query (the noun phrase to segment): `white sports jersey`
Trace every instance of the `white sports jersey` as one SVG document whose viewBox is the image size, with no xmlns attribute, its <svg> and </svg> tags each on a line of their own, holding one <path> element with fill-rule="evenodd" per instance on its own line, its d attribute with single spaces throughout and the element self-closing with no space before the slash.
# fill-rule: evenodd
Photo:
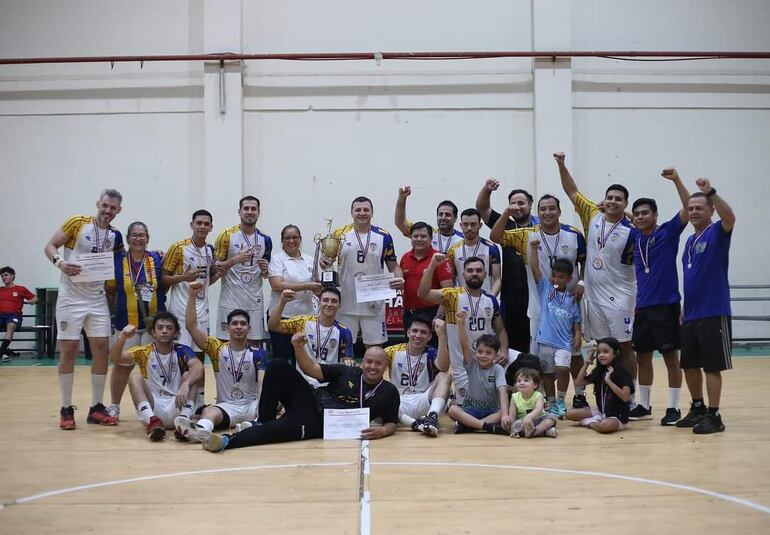
<svg viewBox="0 0 770 535">
<path fill-rule="evenodd" d="M 74 255 L 100 252 L 117 251 L 123 249 L 123 243 L 121 233 L 110 226 L 109 229 L 101 229 L 96 226 L 92 216 L 73 216 L 62 225 L 61 230 L 69 237 L 64 246 L 62 256 L 65 261 L 74 262 Z M 100 281 L 86 282 L 73 282 L 70 277 L 61 272 L 58 300 L 65 303 L 73 301 L 96 301 L 105 300 L 104 283 Z"/>
<path fill-rule="evenodd" d="M 224 230 L 216 239 L 214 251 L 217 259 L 224 260 L 231 258 L 244 251 L 252 251 L 251 260 L 234 265 L 229 269 L 221 280 L 221 291 L 219 301 L 219 307 L 231 310 L 238 308 L 246 310 L 259 310 L 263 308 L 263 280 L 258 263 L 260 259 L 271 260 L 272 242 L 270 237 L 262 233 L 257 229 L 252 235 L 246 235 L 242 230 L 240 225 L 235 225 Z"/>
<path fill-rule="evenodd" d="M 435 363 L 437 356 L 435 347 L 427 347 L 424 353 L 418 356 L 409 356 L 407 342 L 386 347 L 385 351 L 389 360 L 390 381 L 395 385 L 401 395 L 424 393 L 429 389 L 433 380 L 438 373 Z"/>
<path fill-rule="evenodd" d="M 133 362 L 138 365 L 138 369 L 155 398 L 173 398 L 181 386 L 183 374 L 188 370 L 187 361 L 196 358 L 191 348 L 185 345 L 175 343 L 170 354 L 159 354 L 156 350 L 155 345 L 151 343 L 130 348 L 128 352 Z"/>
<path fill-rule="evenodd" d="M 484 261 L 487 276 L 483 284 L 482 289 L 487 292 L 490 291 L 493 283 L 491 266 L 501 264 L 501 256 L 499 247 L 495 244 L 483 238 L 479 238 L 479 241 L 474 245 L 466 245 L 464 240 L 459 240 L 450 247 L 447 254 L 455 272 L 455 284 L 458 286 L 465 286 L 465 281 L 463 275 L 465 259 L 475 256 L 478 257 Z"/>
<path fill-rule="evenodd" d="M 281 320 L 280 327 L 292 334 L 303 331 L 307 338 L 306 350 L 316 362 L 323 364 L 338 364 L 343 357 L 353 357 L 353 342 L 350 330 L 336 320 L 330 328 L 319 324 L 317 315 L 304 315 Z M 310 384 L 316 388 L 322 385 L 317 380 L 304 374 L 298 364 L 297 369 Z"/>
<path fill-rule="evenodd" d="M 579 192 L 575 202 L 575 207 L 586 230 L 587 242 L 587 258 L 585 274 L 585 299 L 595 304 L 625 311 L 634 309 L 636 297 L 636 277 L 633 262 L 633 240 L 631 236 L 631 223 L 625 218 L 615 223 L 608 223 L 595 204 Z"/>
<path fill-rule="evenodd" d="M 341 307 L 339 313 L 345 315 L 370 316 L 379 316 L 384 314 L 385 301 L 357 303 L 354 279 L 361 275 L 373 275 L 383 273 L 384 263 L 390 261 L 396 262 L 396 256 L 394 251 L 392 237 L 387 231 L 372 225 L 369 232 L 364 234 L 357 233 L 353 225 L 349 224 L 334 231 L 333 235 L 341 241 L 337 262 L 339 273 L 340 290 L 342 295 Z"/>
<path fill-rule="evenodd" d="M 193 244 L 191 237 L 171 245 L 163 260 L 163 270 L 174 275 L 180 275 L 190 270 L 197 271 L 198 278 L 204 281 L 204 288 L 196 295 L 196 310 L 199 323 L 207 322 L 209 317 L 209 306 L 208 299 L 210 271 L 214 261 L 213 246 L 206 244 L 200 248 Z M 173 285 L 168 291 L 166 304 L 167 310 L 175 315 L 180 321 L 184 321 L 189 289 L 189 283 L 184 281 Z"/>
<path fill-rule="evenodd" d="M 586 246 L 584 236 L 577 228 L 562 224 L 558 233 L 552 234 L 545 233 L 539 224 L 532 227 L 524 227 L 505 231 L 502 241 L 502 245 L 514 248 L 521 256 L 526 268 L 529 298 L 528 303 L 528 317 L 534 321 L 539 321 L 540 315 L 540 296 L 537 285 L 534 280 L 529 260 L 530 244 L 531 240 L 541 240 L 538 249 L 538 261 L 542 277 L 546 279 L 550 279 L 552 259 L 563 258 L 573 263 L 574 269 L 572 279 L 567 287 L 568 291 L 574 290 L 579 279 L 577 261 L 584 262 L 586 255 Z"/>
<path fill-rule="evenodd" d="M 216 402 L 250 403 L 259 398 L 259 370 L 265 370 L 268 363 L 267 352 L 260 348 L 247 347 L 240 351 L 232 351 L 229 343 L 224 343 L 213 337 L 208 337 L 204 350 L 211 360 L 216 382 Z"/>
</svg>

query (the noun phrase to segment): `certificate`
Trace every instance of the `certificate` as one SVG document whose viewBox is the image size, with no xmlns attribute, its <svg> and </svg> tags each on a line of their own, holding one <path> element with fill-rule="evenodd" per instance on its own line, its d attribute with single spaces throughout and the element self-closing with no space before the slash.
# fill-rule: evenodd
<svg viewBox="0 0 770 535">
<path fill-rule="evenodd" d="M 75 254 L 68 261 L 79 265 L 81 269 L 79 275 L 70 276 L 70 280 L 74 282 L 90 282 L 111 280 L 115 278 L 114 273 L 114 255 L 112 251 L 97 253 Z"/>
<path fill-rule="evenodd" d="M 324 421 L 323 440 L 340 440 L 361 439 L 361 431 L 370 427 L 369 407 L 354 409 L 324 409 Z"/>
<path fill-rule="evenodd" d="M 375 275 L 363 275 L 356 277 L 355 281 L 356 297 L 358 303 L 378 301 L 395 298 L 397 294 L 396 289 L 390 288 L 390 283 L 394 278 L 394 274 L 389 272 Z"/>
</svg>

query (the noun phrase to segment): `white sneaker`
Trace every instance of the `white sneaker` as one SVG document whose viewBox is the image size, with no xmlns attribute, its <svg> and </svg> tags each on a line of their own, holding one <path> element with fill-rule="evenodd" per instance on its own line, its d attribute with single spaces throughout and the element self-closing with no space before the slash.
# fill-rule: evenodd
<svg viewBox="0 0 770 535">
<path fill-rule="evenodd" d="M 174 419 L 174 427 L 178 434 L 188 439 L 192 438 L 192 432 L 198 428 L 190 419 L 185 416 L 179 416 Z"/>
<path fill-rule="evenodd" d="M 555 427 L 550 427 L 552 428 L 547 429 L 545 433 L 545 436 L 552 438 L 556 438 L 558 437 L 558 433 Z"/>
<path fill-rule="evenodd" d="M 236 432 L 240 432 L 253 426 L 253 422 L 249 421 L 246 421 L 236 424 L 235 428 Z"/>
</svg>

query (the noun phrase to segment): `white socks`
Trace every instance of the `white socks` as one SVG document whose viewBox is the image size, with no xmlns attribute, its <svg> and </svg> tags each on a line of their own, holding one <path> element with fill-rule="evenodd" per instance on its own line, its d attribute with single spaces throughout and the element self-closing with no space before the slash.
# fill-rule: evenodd
<svg viewBox="0 0 770 535">
<path fill-rule="evenodd" d="M 68 407 L 72 405 L 72 394 L 74 378 L 74 373 L 65 374 L 59 373 L 59 380 L 60 392 L 62 407 Z"/>
<path fill-rule="evenodd" d="M 577 395 L 585 395 L 585 386 L 579 386 L 575 385 L 574 388 L 576 396 Z"/>
<path fill-rule="evenodd" d="M 200 419 L 197 423 L 198 427 L 205 429 L 210 432 L 213 431 L 214 427 L 214 423 L 210 420 L 206 419 Z"/>
<path fill-rule="evenodd" d="M 681 388 L 669 388 L 669 403 L 668 408 L 678 408 Z"/>
<path fill-rule="evenodd" d="M 399 416 L 399 422 L 403 425 L 407 427 L 411 427 L 411 426 L 415 421 L 415 419 L 411 417 L 406 414 L 403 414 Z"/>
<path fill-rule="evenodd" d="M 154 415 L 153 409 L 148 401 L 142 401 L 136 406 L 138 414 L 140 419 L 145 425 L 149 423 L 150 418 Z"/>
<path fill-rule="evenodd" d="M 438 397 L 434 397 L 430 404 L 429 413 L 434 411 L 437 415 L 441 415 L 445 409 L 446 405 L 446 399 Z"/>
<path fill-rule="evenodd" d="M 91 373 L 92 397 L 92 406 L 102 403 L 104 390 L 105 385 L 107 376 L 106 374 L 100 375 Z"/>
<path fill-rule="evenodd" d="M 649 409 L 650 405 L 651 385 L 639 385 L 639 402 L 645 409 Z"/>
</svg>

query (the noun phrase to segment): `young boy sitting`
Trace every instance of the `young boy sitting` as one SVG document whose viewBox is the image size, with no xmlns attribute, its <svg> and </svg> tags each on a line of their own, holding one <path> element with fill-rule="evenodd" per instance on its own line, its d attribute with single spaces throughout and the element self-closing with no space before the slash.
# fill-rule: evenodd
<svg viewBox="0 0 770 535">
<path fill-rule="evenodd" d="M 452 405 L 447 413 L 456 423 L 454 432 L 459 433 L 477 430 L 483 430 L 490 433 L 508 435 L 511 429 L 511 423 L 509 412 L 507 387 L 504 370 L 500 365 L 495 363 L 497 353 L 500 348 L 500 341 L 495 335 L 483 335 L 477 339 L 475 357 L 472 351 L 468 334 L 465 328 L 465 318 L 468 313 L 464 310 L 458 310 L 456 314 L 459 339 L 463 356 L 463 363 L 468 376 L 468 385 L 462 406 Z M 446 347 L 446 343 L 442 343 L 442 350 Z M 446 336 L 445 332 L 439 336 Z"/>
<path fill-rule="evenodd" d="M 541 302 L 541 317 L 536 338 L 538 345 L 545 390 L 549 407 L 548 411 L 562 418 L 566 412 L 565 396 L 568 385 L 572 352 L 578 352 L 581 344 L 580 317 L 579 306 L 574 296 L 567 291 L 567 285 L 572 277 L 574 266 L 566 259 L 558 258 L 553 261 L 550 280 L 544 278 L 540 269 L 538 257 L 539 240 L 531 240 L 530 263 L 533 279 L 537 283 Z M 560 388 L 555 399 L 554 371 Z"/>
<path fill-rule="evenodd" d="M 540 436 L 557 437 L 556 426 L 556 415 L 544 412 L 544 399 L 542 393 L 538 390 L 540 385 L 540 375 L 537 370 L 530 368 L 521 368 L 517 373 L 515 379 L 515 387 L 517 391 L 511 396 L 510 411 L 510 416 L 513 421 L 511 436 L 518 438 L 530 438 Z"/>
</svg>

